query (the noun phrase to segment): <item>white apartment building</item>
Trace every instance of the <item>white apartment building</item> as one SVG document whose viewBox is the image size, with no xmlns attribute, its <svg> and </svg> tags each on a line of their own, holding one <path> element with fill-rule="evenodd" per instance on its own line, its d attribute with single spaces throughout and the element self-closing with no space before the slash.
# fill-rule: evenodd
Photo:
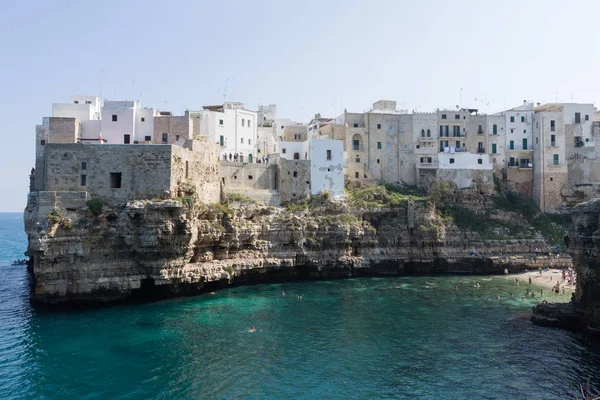
<svg viewBox="0 0 600 400">
<path fill-rule="evenodd" d="M 193 112 L 200 115 L 200 135 L 209 137 L 211 141 L 218 143 L 221 147 L 221 154 L 233 154 L 238 153 L 240 162 L 247 162 L 251 163 L 256 161 L 257 154 L 255 154 L 258 134 L 258 119 L 257 112 L 244 109 L 244 104 L 237 102 L 226 102 L 222 105 L 212 106 L 204 106 L 202 111 Z"/>
<path fill-rule="evenodd" d="M 312 139 L 310 142 L 310 154 L 311 172 L 310 176 L 311 182 L 311 194 L 315 195 L 325 191 L 329 192 L 333 198 L 340 199 L 344 199 L 344 161 L 343 140 L 317 139 Z"/>
</svg>

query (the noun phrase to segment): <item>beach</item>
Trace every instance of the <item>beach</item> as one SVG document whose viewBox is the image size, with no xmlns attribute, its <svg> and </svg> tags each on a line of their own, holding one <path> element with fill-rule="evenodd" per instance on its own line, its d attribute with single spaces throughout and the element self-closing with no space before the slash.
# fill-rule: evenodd
<svg viewBox="0 0 600 400">
<path fill-rule="evenodd" d="M 531 284 L 542 288 L 545 290 L 551 290 L 555 286 L 557 282 L 560 282 L 560 289 L 562 295 L 562 289 L 565 288 L 565 295 L 571 296 L 571 295 L 575 290 L 576 284 L 563 283 L 562 276 L 563 271 L 568 274 L 567 269 L 561 269 L 552 268 L 548 269 L 544 269 L 541 276 L 539 270 L 532 270 L 519 273 L 513 273 L 503 276 L 507 279 L 511 280 L 516 283 L 516 278 L 519 279 L 520 286 L 527 287 L 529 284 L 529 279 L 531 276 Z"/>
</svg>

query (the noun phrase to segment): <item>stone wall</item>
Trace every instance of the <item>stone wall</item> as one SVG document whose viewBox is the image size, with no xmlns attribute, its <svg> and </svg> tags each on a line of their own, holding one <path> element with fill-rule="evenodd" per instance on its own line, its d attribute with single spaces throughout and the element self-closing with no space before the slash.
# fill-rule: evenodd
<svg viewBox="0 0 600 400">
<path fill-rule="evenodd" d="M 160 198 L 170 195 L 171 187 L 171 146 L 153 145 L 122 145 L 55 144 L 51 143 L 46 145 L 46 183 L 45 187 L 47 191 L 87 191 L 94 197 L 99 197 L 106 201 L 123 202 L 135 199 Z M 86 177 L 85 187 L 82 183 L 82 176 Z"/>
<path fill-rule="evenodd" d="M 75 143 L 80 136 L 80 124 L 78 120 L 74 118 L 68 118 L 50 117 L 49 120 L 48 141 L 54 143 Z"/>
<path fill-rule="evenodd" d="M 286 202 L 310 197 L 310 182 L 311 160 L 289 160 L 281 158 L 279 162 L 279 189 L 281 202 L 285 203 Z"/>
<path fill-rule="evenodd" d="M 225 162 L 221 161 L 220 166 L 220 170 L 221 182 L 226 193 L 230 189 L 268 190 L 277 190 L 277 167 L 274 163 L 264 164 L 253 164 L 229 162 Z"/>
<path fill-rule="evenodd" d="M 192 139 L 193 124 L 187 112 L 185 116 L 154 116 L 154 131 L 153 142 L 159 144 L 172 144 L 180 140 L 185 140 Z M 166 142 L 163 142 L 163 134 L 167 134 L 167 138 Z"/>
<path fill-rule="evenodd" d="M 220 164 L 218 160 L 218 146 L 209 142 L 208 138 L 203 138 L 194 140 L 187 140 L 184 148 L 177 146 L 172 146 L 171 187 L 171 193 L 176 197 L 192 196 L 204 203 L 208 204 L 220 201 Z"/>
<path fill-rule="evenodd" d="M 464 188 L 473 187 L 482 192 L 492 192 L 494 183 L 493 178 L 493 172 L 491 169 L 487 170 L 479 169 L 440 169 L 438 173 L 438 177 L 443 180 L 451 181 L 457 184 L 458 188 Z"/>
</svg>

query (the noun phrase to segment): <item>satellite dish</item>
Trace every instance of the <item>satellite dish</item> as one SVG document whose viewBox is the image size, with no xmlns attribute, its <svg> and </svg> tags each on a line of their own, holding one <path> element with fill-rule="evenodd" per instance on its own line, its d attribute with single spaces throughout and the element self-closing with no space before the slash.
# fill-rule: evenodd
<svg viewBox="0 0 600 400">
<path fill-rule="evenodd" d="M 461 107 L 458 105 L 456 105 L 456 108 L 459 109 Z"/>
</svg>

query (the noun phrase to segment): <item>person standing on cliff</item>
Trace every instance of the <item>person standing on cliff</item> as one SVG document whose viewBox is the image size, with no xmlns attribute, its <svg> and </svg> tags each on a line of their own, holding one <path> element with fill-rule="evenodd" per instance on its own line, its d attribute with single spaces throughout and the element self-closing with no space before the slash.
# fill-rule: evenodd
<svg viewBox="0 0 600 400">
<path fill-rule="evenodd" d="M 530 286 L 532 284 L 532 280 L 530 275 L 529 277 L 529 282 Z"/>
</svg>

